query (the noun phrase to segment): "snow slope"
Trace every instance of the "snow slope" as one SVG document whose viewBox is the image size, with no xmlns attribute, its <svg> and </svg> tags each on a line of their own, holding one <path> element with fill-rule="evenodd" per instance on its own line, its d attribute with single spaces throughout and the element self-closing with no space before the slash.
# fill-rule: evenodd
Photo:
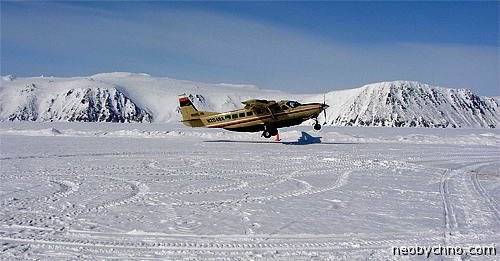
<svg viewBox="0 0 500 261">
<path fill-rule="evenodd" d="M 226 111 L 243 107 L 241 101 L 254 98 L 273 99 L 294 99 L 303 102 L 323 102 L 323 95 L 299 95 L 270 90 L 264 90 L 252 85 L 218 84 L 211 84 L 165 78 L 152 77 L 142 73 L 125 73 L 117 72 L 97 74 L 87 77 L 64 78 L 46 77 L 18 78 L 11 76 L 2 76 L 0 91 L 0 120 L 57 121 L 165 122 L 172 122 L 180 120 L 177 97 L 182 93 L 188 94 L 199 109 L 207 111 Z M 325 95 L 326 103 L 331 106 L 327 111 L 327 123 L 336 126 L 376 126 L 409 127 L 492 128 L 500 126 L 499 102 L 497 98 L 478 96 L 468 89 L 454 89 L 438 87 L 411 81 L 393 81 L 366 85 L 360 88 L 329 92 Z M 325 121 L 321 115 L 320 121 Z"/>
</svg>

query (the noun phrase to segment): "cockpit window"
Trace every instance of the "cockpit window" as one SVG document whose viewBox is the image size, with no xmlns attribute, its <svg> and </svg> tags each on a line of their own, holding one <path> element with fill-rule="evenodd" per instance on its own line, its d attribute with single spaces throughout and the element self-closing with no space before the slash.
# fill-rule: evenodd
<svg viewBox="0 0 500 261">
<path fill-rule="evenodd" d="M 301 104 L 295 101 L 290 101 L 286 103 L 288 104 L 287 105 L 291 107 L 292 108 L 294 108 L 300 106 Z"/>
</svg>

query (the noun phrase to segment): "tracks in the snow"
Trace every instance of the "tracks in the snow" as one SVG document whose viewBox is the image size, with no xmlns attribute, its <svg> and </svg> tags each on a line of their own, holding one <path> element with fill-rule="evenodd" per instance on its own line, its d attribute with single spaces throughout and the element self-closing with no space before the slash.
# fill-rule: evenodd
<svg viewBox="0 0 500 261">
<path fill-rule="evenodd" d="M 4 242 L 30 244 L 32 247 L 62 251 L 68 251 L 75 248 L 84 249 L 88 253 L 102 257 L 112 255 L 132 255 L 138 258 L 147 256 L 159 257 L 172 254 L 164 251 L 211 251 L 212 255 L 230 251 L 240 255 L 244 251 L 257 251 L 261 252 L 274 251 L 294 252 L 299 251 L 316 251 L 333 252 L 341 250 L 346 251 L 356 251 L 370 249 L 390 249 L 394 246 L 438 244 L 443 237 L 437 233 L 428 232 L 405 234 L 390 234 L 390 240 L 384 233 L 351 235 L 312 235 L 302 234 L 294 235 L 288 234 L 276 235 L 250 235 L 246 236 L 236 235 L 164 235 L 156 233 L 139 233 L 135 234 L 125 233 L 101 233 L 77 231 L 70 230 L 61 235 L 46 233 L 38 238 L 28 238 L 20 234 L 13 233 L 16 227 L 9 227 L 1 229 L 5 232 L 0 233 L 0 240 Z M 486 235 L 475 237 L 472 241 L 467 236 L 455 235 L 451 238 L 456 244 L 491 242 L 498 239 L 498 236 Z M 22 227 L 25 232 L 30 227 Z"/>
<path fill-rule="evenodd" d="M 448 185 L 451 171 L 445 169 L 441 177 L 439 187 L 439 191 L 441 195 L 443 204 L 444 214 L 444 220 L 447 233 L 450 234 L 457 228 L 457 220 L 452 203 L 450 201 L 450 193 Z"/>
<path fill-rule="evenodd" d="M 239 257 L 262 253 L 280 253 L 300 256 L 304 254 L 333 253 L 340 251 L 388 250 L 393 246 L 421 245 L 446 244 L 490 243 L 498 241 L 498 236 L 488 232 L 488 223 L 477 233 L 462 233 L 464 211 L 470 205 L 464 205 L 457 184 L 464 179 L 470 192 L 469 198 L 479 199 L 482 204 L 479 215 L 470 210 L 470 216 L 474 217 L 487 212 L 489 207 L 498 223 L 500 217 L 497 201 L 476 174 L 465 176 L 463 169 L 492 158 L 479 155 L 465 156 L 459 153 L 441 156 L 421 153 L 417 155 L 411 150 L 395 156 L 377 147 L 362 151 L 353 150 L 346 152 L 305 150 L 289 154 L 285 151 L 280 160 L 276 160 L 277 151 L 260 151 L 256 154 L 245 151 L 184 151 L 180 153 L 165 152 L 89 153 L 46 156 L 4 157 L 0 163 L 12 166 L 0 175 L 0 179 L 22 185 L 12 194 L 31 192 L 29 197 L 13 200 L 7 194 L 1 199 L 8 203 L 8 215 L 2 214 L 0 222 L 0 241 L 12 246 L 30 246 L 34 253 L 50 253 L 67 254 L 84 253 L 91 258 L 150 258 L 165 257 L 176 259 L 177 255 L 200 253 L 204 257 L 230 256 Z M 385 197 L 408 209 L 406 203 L 411 202 L 420 207 L 425 199 L 432 210 L 421 211 L 425 217 L 399 212 L 398 206 L 380 203 Z M 346 232 L 354 227 L 350 222 L 362 225 L 366 233 L 346 233 L 337 227 L 321 234 L 331 226 L 347 226 Z M 459 169 L 442 171 L 447 167 L 432 165 L 445 160 L 460 163 Z M 420 232 L 409 233 L 404 226 L 414 222 L 421 222 Z M 34 170 L 19 173 L 21 164 L 30 164 Z M 383 233 L 383 226 L 392 225 L 391 220 L 397 221 L 391 232 Z M 343 203 L 331 208 L 324 203 L 326 199 Z M 307 228 L 322 227 L 308 235 Z M 370 218 L 379 229 L 370 227 Z M 444 238 L 441 220 L 446 224 Z M 418 187 L 413 186 L 409 180 L 418 182 Z M 423 183 L 417 174 L 426 176 Z M 44 186 L 49 186 L 47 190 L 38 190 Z M 276 230 L 284 224 L 286 229 Z"/>
<path fill-rule="evenodd" d="M 484 204 L 477 205 L 477 200 L 468 200 L 474 202 L 474 208 L 485 206 L 491 211 L 493 217 L 494 217 L 492 221 L 499 225 L 500 221 L 500 215 L 498 203 L 494 197 L 492 197 L 482 185 L 478 177 L 480 173 L 476 169 L 491 164 L 496 163 L 496 160 L 492 161 L 484 161 L 476 162 L 467 162 L 465 165 L 453 170 L 449 169 L 444 169 L 440 178 L 439 187 L 439 191 L 442 199 L 443 207 L 443 217 L 445 229 L 445 240 L 451 235 L 463 228 L 459 227 L 459 221 L 457 218 L 456 208 L 460 208 L 464 213 L 464 218 L 475 218 L 470 215 L 480 215 L 480 220 L 488 220 L 484 215 L 484 210 L 476 210 L 471 212 L 465 204 L 471 204 L 471 202 L 466 202 L 463 198 L 457 197 L 461 192 L 457 189 L 462 188 L 467 189 L 465 184 L 460 184 L 469 180 L 472 187 L 475 192 L 476 196 L 480 198 L 479 202 Z M 449 187 L 452 180 L 456 186 L 455 191 L 451 192 Z M 464 220 L 462 223 L 470 225 L 471 221 L 478 221 L 476 220 Z M 482 211 L 479 213 L 475 212 Z"/>
<path fill-rule="evenodd" d="M 500 215 L 499 204 L 494 197 L 491 196 L 482 185 L 480 180 L 479 179 L 480 172 L 474 171 L 472 173 L 471 171 L 470 179 L 474 189 L 477 193 L 483 200 L 490 209 L 494 216 L 497 223 L 498 224 L 500 224 Z"/>
</svg>

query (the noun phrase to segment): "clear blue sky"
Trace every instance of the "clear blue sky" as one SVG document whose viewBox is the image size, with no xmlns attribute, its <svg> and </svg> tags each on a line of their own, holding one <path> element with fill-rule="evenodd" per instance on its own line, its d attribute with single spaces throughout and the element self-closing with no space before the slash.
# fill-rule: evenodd
<svg viewBox="0 0 500 261">
<path fill-rule="evenodd" d="M 483 95 L 499 95 L 499 2 L 248 2 L 3 2 L 1 4 L 1 75 L 11 74 L 19 76 L 83 76 L 104 72 L 121 71 L 144 72 L 152 75 L 206 82 L 252 83 L 264 88 L 278 89 L 294 93 L 316 93 L 338 89 L 353 88 L 372 82 L 396 80 L 415 80 L 446 87 L 470 88 Z"/>
</svg>

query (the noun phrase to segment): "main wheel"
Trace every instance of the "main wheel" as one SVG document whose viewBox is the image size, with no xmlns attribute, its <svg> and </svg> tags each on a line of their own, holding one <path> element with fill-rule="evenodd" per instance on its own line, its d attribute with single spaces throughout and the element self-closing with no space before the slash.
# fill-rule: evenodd
<svg viewBox="0 0 500 261">
<path fill-rule="evenodd" d="M 320 130 L 321 129 L 321 125 L 318 123 L 317 123 L 312 127 L 316 130 Z"/>
<path fill-rule="evenodd" d="M 264 133 L 263 131 L 262 136 L 266 138 L 270 138 L 272 135 L 270 131 L 268 130 L 264 130 Z"/>
</svg>

